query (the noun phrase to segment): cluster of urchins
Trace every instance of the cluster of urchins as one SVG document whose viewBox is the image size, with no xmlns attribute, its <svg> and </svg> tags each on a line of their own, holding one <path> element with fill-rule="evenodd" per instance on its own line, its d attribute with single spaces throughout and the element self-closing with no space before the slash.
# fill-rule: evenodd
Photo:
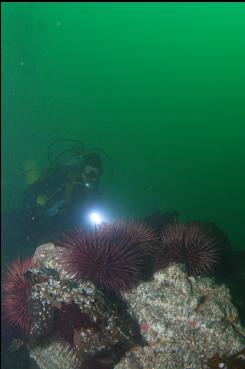
<svg viewBox="0 0 245 369">
<path fill-rule="evenodd" d="M 96 227 L 93 231 L 88 231 L 77 229 L 64 236 L 58 243 L 62 250 L 60 254 L 59 261 L 66 272 L 77 281 L 90 281 L 106 293 L 120 295 L 120 293 L 134 287 L 137 283 L 152 277 L 155 272 L 167 266 L 173 262 L 184 263 L 189 273 L 195 275 L 210 273 L 219 260 L 220 240 L 215 233 L 199 222 L 183 223 L 175 221 L 166 225 L 160 232 L 145 222 L 139 221 L 117 221 L 117 222 Z M 8 266 L 3 285 L 4 296 L 3 303 L 7 322 L 22 329 L 26 337 L 30 332 L 33 318 L 30 313 L 27 302 L 32 290 L 32 285 L 25 273 L 32 268 L 32 257 L 24 261 L 17 260 Z"/>
</svg>

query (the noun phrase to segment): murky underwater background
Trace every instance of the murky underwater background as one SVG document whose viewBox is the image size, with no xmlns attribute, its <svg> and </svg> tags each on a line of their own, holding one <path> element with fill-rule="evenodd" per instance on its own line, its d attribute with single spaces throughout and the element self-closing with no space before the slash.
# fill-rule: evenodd
<svg viewBox="0 0 245 369">
<path fill-rule="evenodd" d="M 48 145 L 52 140 L 62 138 L 74 138 L 82 140 L 86 147 L 99 147 L 109 154 L 114 164 L 114 177 L 111 187 L 107 190 L 108 210 L 112 209 L 119 214 L 136 215 L 148 214 L 157 209 L 179 211 L 184 218 L 191 219 L 212 220 L 228 233 L 235 248 L 244 248 L 245 234 L 243 228 L 245 196 L 244 144 L 245 130 L 245 37 L 245 6 L 241 3 L 206 4 L 134 3 L 92 3 L 23 3 L 2 3 L 2 28 L 2 180 L 3 210 L 18 207 L 25 185 L 23 166 L 27 159 L 35 159 L 42 170 L 48 165 L 46 155 Z"/>
<path fill-rule="evenodd" d="M 48 166 L 47 151 L 49 143 L 56 139 L 73 138 L 81 140 L 87 148 L 99 147 L 107 152 L 114 165 L 114 178 L 104 195 L 108 213 L 116 216 L 146 216 L 158 209 L 162 211 L 178 211 L 184 220 L 212 220 L 228 235 L 234 249 L 245 249 L 244 217 L 245 191 L 245 67 L 245 5 L 241 3 L 29 3 L 4 3 L 2 7 L 2 213 L 19 208 L 25 187 L 24 163 L 29 159 L 36 161 L 41 171 Z"/>
</svg>

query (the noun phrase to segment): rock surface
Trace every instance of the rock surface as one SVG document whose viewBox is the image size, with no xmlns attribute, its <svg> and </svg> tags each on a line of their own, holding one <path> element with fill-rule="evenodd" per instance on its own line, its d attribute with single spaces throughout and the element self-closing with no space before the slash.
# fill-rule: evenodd
<svg viewBox="0 0 245 369">
<path fill-rule="evenodd" d="M 123 296 L 128 303 L 130 313 L 139 321 L 141 333 L 145 338 L 147 343 L 144 347 L 136 346 L 127 353 L 125 357 L 114 367 L 118 369 L 182 369 L 188 368 L 203 369 L 208 368 L 207 363 L 208 359 L 216 353 L 230 355 L 241 350 L 245 347 L 245 330 L 241 327 L 236 308 L 232 304 L 229 290 L 223 285 L 216 285 L 211 278 L 191 277 L 186 272 L 184 266 L 175 264 L 155 274 L 152 281 L 142 283 L 136 288 Z"/>
<path fill-rule="evenodd" d="M 66 274 L 59 262 L 60 248 L 50 243 L 37 248 L 33 258 L 34 264 L 28 275 L 32 283 L 32 289 L 29 298 L 29 305 L 32 315 L 32 326 L 28 348 L 35 369 L 89 368 L 142 369 L 209 369 L 208 360 L 213 357 L 218 358 L 224 355 L 230 356 L 245 348 L 245 330 L 241 325 L 237 311 L 231 301 L 229 289 L 224 285 L 217 285 L 212 278 L 195 277 L 189 276 L 183 265 L 173 264 L 157 273 L 147 282 L 143 282 L 133 289 L 122 295 L 122 299 L 107 295 L 91 283 L 74 281 L 71 275 Z M 86 363 L 88 358 L 94 360 L 89 367 Z"/>
<path fill-rule="evenodd" d="M 60 247 L 50 244 L 45 244 L 36 249 L 33 260 L 33 268 L 28 271 L 28 275 L 33 284 L 29 300 L 33 322 L 30 337 L 30 356 L 38 368 L 52 369 L 65 368 L 72 367 L 81 368 L 87 359 L 102 354 L 106 357 L 113 358 L 109 362 L 119 361 L 114 357 L 119 345 L 128 344 L 135 333 L 135 324 L 126 310 L 122 310 L 118 303 L 111 299 L 89 282 L 77 282 L 64 272 L 59 262 Z M 65 349 L 67 351 L 66 360 L 58 353 Z"/>
</svg>

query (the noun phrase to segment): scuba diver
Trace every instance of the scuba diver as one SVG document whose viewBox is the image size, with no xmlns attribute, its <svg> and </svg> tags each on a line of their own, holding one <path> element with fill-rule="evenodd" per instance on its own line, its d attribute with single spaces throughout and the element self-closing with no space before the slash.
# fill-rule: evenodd
<svg viewBox="0 0 245 369">
<path fill-rule="evenodd" d="M 49 242 L 54 241 L 66 231 L 75 227 L 86 226 L 86 212 L 101 203 L 102 191 L 100 187 L 101 177 L 104 171 L 102 159 L 106 159 L 110 164 L 111 170 L 109 181 L 111 181 L 113 173 L 113 167 L 110 159 L 104 151 L 98 149 L 90 150 L 85 150 L 81 142 L 77 140 L 66 140 L 57 140 L 51 143 L 48 149 L 48 159 L 50 166 L 45 172 L 39 175 L 35 162 L 31 161 L 26 162 L 25 171 L 28 187 L 24 195 L 23 203 L 21 209 L 8 215 L 2 220 L 4 227 L 3 242 L 6 247 L 22 245 L 26 248 L 34 248 L 44 242 Z M 73 146 L 60 152 L 54 157 L 52 151 L 59 144 L 65 144 L 73 143 Z"/>
</svg>

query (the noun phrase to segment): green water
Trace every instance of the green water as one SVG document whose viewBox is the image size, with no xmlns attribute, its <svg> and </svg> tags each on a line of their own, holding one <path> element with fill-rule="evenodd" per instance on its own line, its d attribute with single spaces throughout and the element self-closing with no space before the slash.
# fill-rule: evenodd
<svg viewBox="0 0 245 369">
<path fill-rule="evenodd" d="M 118 215 L 145 216 L 157 209 L 179 211 L 183 219 L 213 220 L 229 236 L 234 248 L 244 248 L 245 242 L 244 222 L 245 192 L 244 148 L 245 132 L 245 4 L 239 3 L 27 3 L 10 3 L 2 2 L 2 210 L 7 211 L 19 206 L 25 186 L 23 166 L 27 159 L 35 160 L 42 171 L 48 165 L 46 155 L 48 145 L 52 140 L 60 138 L 74 138 L 82 140 L 87 147 L 99 147 L 109 154 L 114 164 L 115 171 L 113 180 L 105 195 L 108 211 Z"/>
</svg>

